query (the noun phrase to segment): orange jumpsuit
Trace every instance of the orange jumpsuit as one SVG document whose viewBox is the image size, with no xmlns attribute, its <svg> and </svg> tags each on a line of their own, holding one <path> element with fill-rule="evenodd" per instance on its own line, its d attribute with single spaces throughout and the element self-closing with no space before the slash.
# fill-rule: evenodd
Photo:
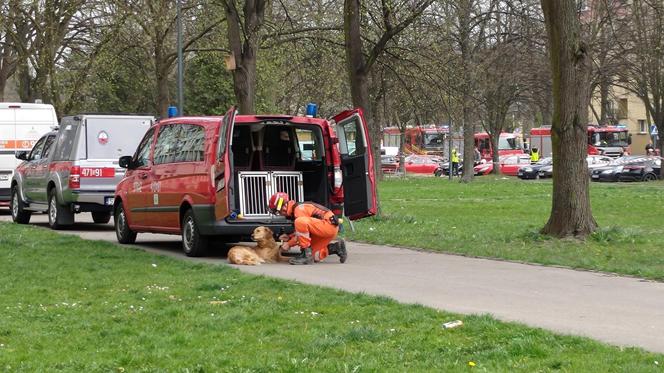
<svg viewBox="0 0 664 373">
<path fill-rule="evenodd" d="M 328 209 L 312 202 L 307 202 L 298 204 L 293 201 L 289 201 L 286 216 L 290 219 L 294 219 L 295 232 L 288 242 L 289 247 L 297 245 L 302 249 L 311 247 L 315 263 L 321 261 L 328 256 L 328 244 L 337 236 L 338 230 L 338 225 L 334 225 L 330 220 L 335 214 Z"/>
</svg>

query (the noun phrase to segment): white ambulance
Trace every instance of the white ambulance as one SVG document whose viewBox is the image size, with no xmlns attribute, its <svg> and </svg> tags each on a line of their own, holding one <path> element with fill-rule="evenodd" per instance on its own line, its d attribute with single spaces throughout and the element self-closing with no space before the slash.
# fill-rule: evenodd
<svg viewBox="0 0 664 373">
<path fill-rule="evenodd" d="M 54 107 L 49 104 L 21 103 L 0 103 L 0 206 L 8 206 L 10 199 L 10 185 L 14 170 L 21 161 L 15 158 L 16 151 L 29 151 L 41 136 L 57 127 L 58 121 Z"/>
</svg>

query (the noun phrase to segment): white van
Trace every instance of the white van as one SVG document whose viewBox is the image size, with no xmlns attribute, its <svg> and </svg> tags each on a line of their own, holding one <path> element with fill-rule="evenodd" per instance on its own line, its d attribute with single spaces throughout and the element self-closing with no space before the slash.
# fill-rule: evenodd
<svg viewBox="0 0 664 373">
<path fill-rule="evenodd" d="M 0 103 L 0 206 L 8 206 L 10 199 L 10 185 L 14 170 L 21 161 L 15 158 L 16 151 L 29 151 L 41 136 L 57 127 L 58 121 L 54 107 L 49 104 L 19 103 L 6 103 Z"/>
</svg>

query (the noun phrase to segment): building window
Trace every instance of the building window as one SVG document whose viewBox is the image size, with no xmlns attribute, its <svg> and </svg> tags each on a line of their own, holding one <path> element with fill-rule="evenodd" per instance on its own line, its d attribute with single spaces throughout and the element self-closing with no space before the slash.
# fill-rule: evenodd
<svg viewBox="0 0 664 373">
<path fill-rule="evenodd" d="M 618 114 L 618 118 L 619 120 L 628 118 L 628 99 L 626 98 L 621 98 L 619 102 Z"/>
<path fill-rule="evenodd" d="M 647 133 L 648 129 L 647 125 L 645 120 L 638 120 L 639 132 L 642 133 Z"/>
</svg>

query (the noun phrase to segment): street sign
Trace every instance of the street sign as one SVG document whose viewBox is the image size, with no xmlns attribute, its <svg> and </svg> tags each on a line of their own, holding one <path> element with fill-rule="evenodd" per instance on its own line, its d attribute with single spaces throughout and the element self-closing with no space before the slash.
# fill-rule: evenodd
<svg viewBox="0 0 664 373">
<path fill-rule="evenodd" d="M 650 134 L 653 135 L 658 135 L 658 131 L 657 126 L 653 124 L 652 126 L 651 124 L 650 130 Z"/>
</svg>

